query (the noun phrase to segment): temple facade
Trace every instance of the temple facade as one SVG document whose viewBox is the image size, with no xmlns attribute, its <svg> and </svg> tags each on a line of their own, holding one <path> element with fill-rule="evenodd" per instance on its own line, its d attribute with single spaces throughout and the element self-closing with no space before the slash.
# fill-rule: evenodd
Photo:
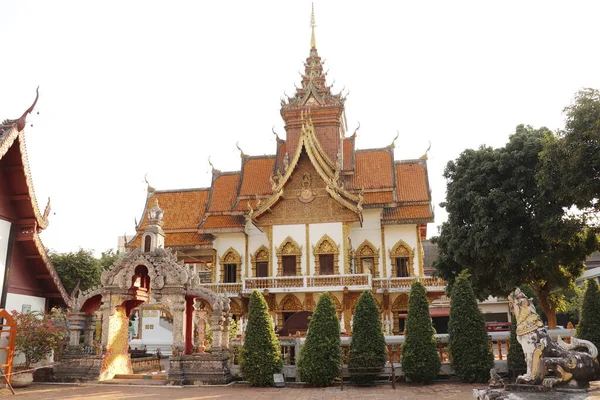
<svg viewBox="0 0 600 400">
<path fill-rule="evenodd" d="M 326 80 L 322 60 L 317 51 L 313 23 L 311 42 L 301 84 L 294 95 L 282 101 L 280 112 L 285 125 L 285 137 L 279 138 L 271 156 L 250 156 L 240 150 L 240 171 L 224 172 L 212 167 L 212 186 L 205 188 L 160 191 L 148 185 L 148 197 L 136 234 L 126 245 L 129 250 L 138 249 L 146 251 L 157 246 L 171 249 L 200 280 L 202 286 L 230 297 L 233 317 L 244 323 L 249 295 L 254 289 L 263 292 L 279 335 L 301 335 L 306 329 L 306 317 L 315 307 L 318 295 L 329 292 L 337 307 L 342 333 L 351 334 L 354 306 L 362 290 L 372 290 L 376 297 L 387 335 L 403 332 L 410 286 L 418 278 L 426 287 L 433 307 L 444 301 L 445 282 L 425 274 L 422 242 L 426 237 L 428 224 L 434 220 L 427 170 L 427 153 L 412 160 L 396 160 L 394 155 L 395 139 L 387 148 L 355 149 L 356 131 L 348 135 L 345 117 L 345 95 L 333 92 Z M 153 314 L 151 304 L 149 309 L 140 311 L 135 330 L 141 344 L 145 337 L 152 337 L 150 318 L 159 316 L 159 309 Z M 148 211 L 157 204 L 164 213 L 162 230 L 148 230 Z M 438 315 L 447 316 L 447 307 L 439 307 Z"/>
</svg>

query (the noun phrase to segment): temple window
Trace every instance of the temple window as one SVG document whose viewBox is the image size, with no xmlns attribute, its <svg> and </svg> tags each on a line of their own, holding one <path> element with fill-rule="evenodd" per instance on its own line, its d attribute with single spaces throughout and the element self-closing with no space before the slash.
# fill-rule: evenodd
<svg viewBox="0 0 600 400">
<path fill-rule="evenodd" d="M 324 235 L 313 248 L 313 252 L 315 257 L 315 274 L 320 275 L 333 275 L 339 273 L 339 249 L 331 237 Z"/>
<path fill-rule="evenodd" d="M 379 277 L 379 251 L 369 240 L 365 240 L 357 249 L 354 253 L 354 257 L 356 268 L 356 273 L 365 274 L 370 274 L 374 277 Z"/>
<path fill-rule="evenodd" d="M 234 249 L 231 247 L 225 251 L 219 261 L 220 266 L 221 270 L 221 279 L 220 277 L 222 283 L 241 283 L 241 264 L 242 262 L 240 254 Z"/>
<path fill-rule="evenodd" d="M 296 276 L 296 256 L 291 255 L 293 256 L 282 256 L 283 270 L 283 276 Z"/>
<path fill-rule="evenodd" d="M 144 252 L 150 252 L 151 248 L 151 238 L 148 234 L 144 239 Z"/>
<path fill-rule="evenodd" d="M 319 273 L 321 275 L 333 275 L 334 273 L 334 269 L 333 265 L 334 261 L 333 254 L 323 254 L 319 255 L 319 266 L 320 264 Z"/>
<path fill-rule="evenodd" d="M 277 263 L 277 276 L 301 276 L 301 263 L 302 249 L 294 239 L 288 236 L 279 247 L 276 247 Z"/>
<path fill-rule="evenodd" d="M 392 277 L 409 277 L 414 275 L 413 267 L 414 259 L 414 251 L 409 247 L 407 243 L 400 239 L 390 251 L 390 257 L 392 269 Z"/>
<path fill-rule="evenodd" d="M 257 262 L 256 265 L 256 276 L 259 277 L 267 277 L 269 276 L 268 269 L 268 262 Z"/>
<path fill-rule="evenodd" d="M 236 272 L 237 266 L 236 264 L 225 264 L 224 269 L 225 274 L 224 279 L 224 283 L 236 283 L 237 271 Z"/>
<path fill-rule="evenodd" d="M 409 260 L 408 257 L 399 257 L 395 259 L 395 277 L 408 277 L 410 276 L 409 272 L 408 267 Z"/>
<path fill-rule="evenodd" d="M 251 254 L 252 274 L 253 277 L 267 277 L 271 275 L 270 268 L 270 252 L 268 248 L 263 245 L 258 248 L 252 256 Z"/>
</svg>

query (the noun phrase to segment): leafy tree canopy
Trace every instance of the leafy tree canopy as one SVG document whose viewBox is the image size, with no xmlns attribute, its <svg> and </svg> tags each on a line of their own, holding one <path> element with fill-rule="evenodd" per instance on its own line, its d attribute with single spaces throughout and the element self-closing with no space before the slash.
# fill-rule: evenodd
<svg viewBox="0 0 600 400">
<path fill-rule="evenodd" d="M 540 180 L 547 189 L 555 192 L 565 207 L 576 206 L 583 210 L 587 210 L 583 216 L 591 216 L 595 224 L 599 224 L 598 215 L 600 207 L 600 90 L 587 88 L 577 92 L 570 106 L 566 107 L 564 111 L 566 116 L 565 129 L 558 132 L 558 137 L 549 141 L 548 145 L 542 154 L 543 168 L 540 174 Z"/>
<path fill-rule="evenodd" d="M 99 259 L 95 257 L 92 250 L 79 249 L 77 252 L 59 253 L 51 251 L 49 253 L 50 259 L 64 286 L 67 292 L 71 293 L 78 283 L 81 290 L 85 290 L 99 284 L 102 271 L 109 268 L 120 256 L 112 250 L 108 250 L 102 253 Z"/>
<path fill-rule="evenodd" d="M 434 265 L 441 277 L 449 281 L 450 287 L 461 270 L 466 269 L 471 273 L 473 289 L 481 301 L 490 295 L 506 295 L 517 286 L 528 284 L 533 288 L 548 319 L 549 327 L 556 326 L 555 302 L 552 294 L 554 289 L 570 286 L 583 271 L 585 258 L 597 245 L 596 236 L 589 231 L 581 219 L 566 217 L 561 203 L 556 192 L 545 190 L 539 183 L 537 177 L 541 167 L 539 155 L 553 134 L 546 128 L 537 129 L 527 126 L 520 125 L 504 147 L 496 149 L 484 146 L 476 150 L 466 150 L 454 161 L 449 161 L 443 174 L 447 181 L 447 193 L 446 202 L 441 204 L 448 212 L 448 221 L 442 225 L 440 236 L 435 239 L 439 247 L 439 255 Z"/>
</svg>

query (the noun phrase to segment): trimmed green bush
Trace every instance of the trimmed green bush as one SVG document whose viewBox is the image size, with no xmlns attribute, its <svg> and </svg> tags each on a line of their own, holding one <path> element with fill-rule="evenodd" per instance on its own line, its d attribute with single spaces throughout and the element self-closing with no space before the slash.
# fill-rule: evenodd
<svg viewBox="0 0 600 400">
<path fill-rule="evenodd" d="M 402 369 L 406 377 L 414 382 L 427 384 L 432 382 L 437 376 L 441 367 L 441 362 L 439 357 L 437 344 L 434 335 L 434 330 L 429 312 L 429 305 L 427 300 L 426 289 L 420 282 L 416 281 L 412 285 L 409 298 L 405 339 L 402 349 Z"/>
<path fill-rule="evenodd" d="M 272 321 L 268 313 L 268 307 L 262 294 L 255 290 L 250 297 L 248 312 L 248 321 L 246 329 L 245 338 L 240 354 L 240 365 L 242 374 L 245 380 L 249 382 L 252 386 L 270 386 L 273 382 L 273 374 L 280 373 L 282 366 L 282 361 L 280 345 L 273 328 Z"/>
<path fill-rule="evenodd" d="M 510 371 L 520 372 L 526 370 L 527 367 L 523 350 L 520 344 L 517 339 L 516 330 L 516 321 L 515 317 L 511 313 L 511 324 L 509 346 L 507 360 L 509 372 Z"/>
<path fill-rule="evenodd" d="M 589 340 L 600 349 L 600 295 L 598 285 L 594 279 L 589 279 L 586 283 L 586 290 L 584 296 L 583 304 L 581 312 L 581 320 L 577 328 L 577 337 L 581 339 Z"/>
<path fill-rule="evenodd" d="M 341 359 L 341 351 L 340 328 L 335 305 L 327 291 L 319 297 L 318 304 L 310 322 L 305 344 L 301 349 L 297 367 L 303 381 L 315 386 L 328 386 L 332 384 L 337 376 L 339 376 Z"/>
<path fill-rule="evenodd" d="M 365 290 L 360 296 L 357 302 L 353 319 L 352 334 L 348 366 L 351 373 L 351 381 L 356 384 L 365 385 L 374 384 L 378 378 L 378 373 L 382 371 L 387 359 L 385 340 L 379 315 L 379 310 L 371 292 Z"/>
<path fill-rule="evenodd" d="M 485 326 L 485 320 L 479 307 L 469 279 L 469 275 L 465 272 L 459 274 L 455 281 L 450 295 L 451 301 L 450 305 L 449 332 L 449 345 L 451 364 L 457 376 L 465 382 L 488 382 L 490 375 L 490 369 L 494 367 L 494 360 Z"/>
</svg>

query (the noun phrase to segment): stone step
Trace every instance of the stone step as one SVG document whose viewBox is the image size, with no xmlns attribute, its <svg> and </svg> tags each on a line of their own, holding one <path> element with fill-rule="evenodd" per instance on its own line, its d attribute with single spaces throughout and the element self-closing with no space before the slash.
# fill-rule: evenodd
<svg viewBox="0 0 600 400">
<path fill-rule="evenodd" d="M 129 385 L 134 386 L 138 385 L 143 386 L 165 386 L 167 383 L 166 378 L 165 380 L 157 379 L 137 379 L 117 378 L 103 381 L 99 382 L 103 384 L 108 384 Z"/>
<path fill-rule="evenodd" d="M 116 374 L 113 379 L 119 379 L 140 380 L 166 380 L 168 375 L 164 374 Z"/>
</svg>

